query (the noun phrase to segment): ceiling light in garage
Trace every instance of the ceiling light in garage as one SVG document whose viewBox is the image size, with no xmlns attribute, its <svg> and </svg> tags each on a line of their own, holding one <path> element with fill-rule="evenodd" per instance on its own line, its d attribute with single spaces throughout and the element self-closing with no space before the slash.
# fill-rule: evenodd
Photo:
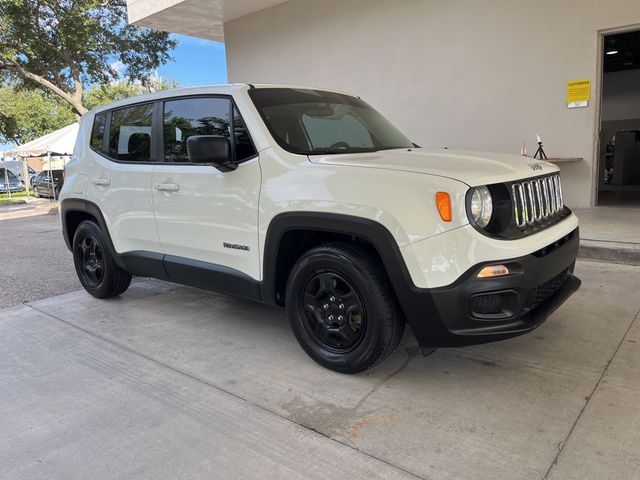
<svg viewBox="0 0 640 480">
<path fill-rule="evenodd" d="M 617 50 L 610 50 L 605 53 L 608 55 L 614 55 L 620 52 Z"/>
</svg>

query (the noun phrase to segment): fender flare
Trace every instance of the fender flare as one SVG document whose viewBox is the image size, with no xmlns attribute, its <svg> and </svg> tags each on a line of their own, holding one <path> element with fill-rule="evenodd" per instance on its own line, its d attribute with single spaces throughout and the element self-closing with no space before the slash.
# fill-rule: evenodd
<svg viewBox="0 0 640 480">
<path fill-rule="evenodd" d="M 437 338 L 446 338 L 448 333 L 440 321 L 440 316 L 429 289 L 421 289 L 414 284 L 395 238 L 385 226 L 374 220 L 349 215 L 318 212 L 286 212 L 275 216 L 270 223 L 266 235 L 263 256 L 263 281 L 261 285 L 261 298 L 264 303 L 276 305 L 276 277 L 278 253 L 283 236 L 288 232 L 294 230 L 306 230 L 349 235 L 369 242 L 377 252 L 382 262 L 401 309 L 420 344 L 428 344 L 431 339 L 437 342 Z"/>
<path fill-rule="evenodd" d="M 60 207 L 60 213 L 62 224 L 62 231 L 64 240 L 67 247 L 71 252 L 73 248 L 73 240 L 68 229 L 68 222 L 67 217 L 69 213 L 78 212 L 87 213 L 96 219 L 100 228 L 104 232 L 109 249 L 112 256 L 117 257 L 117 253 L 111 239 L 107 224 L 99 207 L 95 203 L 83 199 L 72 198 L 62 200 Z"/>
<path fill-rule="evenodd" d="M 313 231 L 346 235 L 355 237 L 368 242 L 374 247 L 381 259 L 392 285 L 396 291 L 401 288 L 415 287 L 397 243 L 390 231 L 379 222 L 369 219 L 350 215 L 319 212 L 287 212 L 276 215 L 271 221 L 266 234 L 263 256 L 263 276 L 262 299 L 267 303 L 276 304 L 276 297 L 275 284 L 278 254 L 282 239 L 287 232 L 298 230 Z"/>
</svg>

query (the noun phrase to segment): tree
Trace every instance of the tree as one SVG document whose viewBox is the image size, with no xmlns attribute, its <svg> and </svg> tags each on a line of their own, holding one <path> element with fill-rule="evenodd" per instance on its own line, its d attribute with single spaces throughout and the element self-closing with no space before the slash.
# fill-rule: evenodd
<svg viewBox="0 0 640 480">
<path fill-rule="evenodd" d="M 89 109 L 118 100 L 153 92 L 176 88 L 179 86 L 178 82 L 165 80 L 157 77 L 150 77 L 144 84 L 121 81 L 105 85 L 97 85 L 88 90 L 83 104 Z"/>
<path fill-rule="evenodd" d="M 22 144 L 70 124 L 75 121 L 75 117 L 69 106 L 50 94 L 39 90 L 32 90 L 16 89 L 10 86 L 2 86 L 0 90 L 0 143 L 9 143 Z"/>
<path fill-rule="evenodd" d="M 69 105 L 58 97 L 41 90 L 29 90 L 7 85 L 0 87 L 0 143 L 15 143 L 19 145 L 68 125 L 76 121 L 74 113 Z M 106 85 L 96 85 L 86 89 L 82 104 L 88 109 L 94 108 L 104 104 L 150 92 L 159 91 L 179 87 L 178 83 L 174 81 L 169 81 L 153 76 L 144 87 L 141 83 L 135 83 L 123 81 L 111 83 Z"/>
<path fill-rule="evenodd" d="M 76 115 L 81 115 L 88 111 L 84 102 L 85 85 L 98 84 L 105 85 L 120 78 L 120 74 L 113 65 L 117 62 L 122 66 L 124 78 L 145 85 L 153 70 L 170 59 L 169 51 L 177 45 L 166 32 L 143 29 L 127 24 L 125 0 L 0 0 L 0 70 L 6 78 L 21 82 L 25 87 L 42 89 L 56 95 L 69 104 Z"/>
</svg>

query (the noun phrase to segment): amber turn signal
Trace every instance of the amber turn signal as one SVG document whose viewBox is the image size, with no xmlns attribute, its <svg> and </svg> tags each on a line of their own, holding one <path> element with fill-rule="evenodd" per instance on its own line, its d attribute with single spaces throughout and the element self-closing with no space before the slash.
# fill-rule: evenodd
<svg viewBox="0 0 640 480">
<path fill-rule="evenodd" d="M 450 196 L 448 192 L 436 192 L 436 202 L 437 208 L 441 217 L 443 221 L 447 222 L 451 222 L 452 218 L 452 211 L 451 200 Z"/>
<path fill-rule="evenodd" d="M 504 265 L 491 265 L 485 267 L 477 274 L 477 278 L 490 278 L 495 277 L 504 276 L 509 274 L 509 269 Z"/>
</svg>

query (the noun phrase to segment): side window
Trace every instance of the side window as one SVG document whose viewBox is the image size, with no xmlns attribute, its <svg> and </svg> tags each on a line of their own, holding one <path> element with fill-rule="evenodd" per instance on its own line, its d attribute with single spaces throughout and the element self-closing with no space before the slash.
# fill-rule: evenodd
<svg viewBox="0 0 640 480">
<path fill-rule="evenodd" d="M 170 162 L 189 162 L 186 144 L 187 139 L 193 135 L 218 135 L 230 138 L 230 100 L 222 98 L 189 98 L 169 101 L 164 102 L 164 143 L 165 161 Z"/>
<path fill-rule="evenodd" d="M 234 124 L 234 130 L 236 145 L 236 161 L 241 162 L 256 155 L 256 151 L 251 139 L 245 123 L 240 115 L 239 111 L 234 106 L 234 116 L 233 120 Z"/>
<path fill-rule="evenodd" d="M 95 115 L 91 134 L 90 145 L 92 149 L 100 151 L 103 149 L 103 143 L 105 130 L 106 120 L 106 113 L 102 112 Z"/>
<path fill-rule="evenodd" d="M 144 104 L 119 109 L 112 111 L 109 138 L 109 156 L 119 161 L 143 162 L 151 160 L 151 145 L 153 104 Z"/>
</svg>

